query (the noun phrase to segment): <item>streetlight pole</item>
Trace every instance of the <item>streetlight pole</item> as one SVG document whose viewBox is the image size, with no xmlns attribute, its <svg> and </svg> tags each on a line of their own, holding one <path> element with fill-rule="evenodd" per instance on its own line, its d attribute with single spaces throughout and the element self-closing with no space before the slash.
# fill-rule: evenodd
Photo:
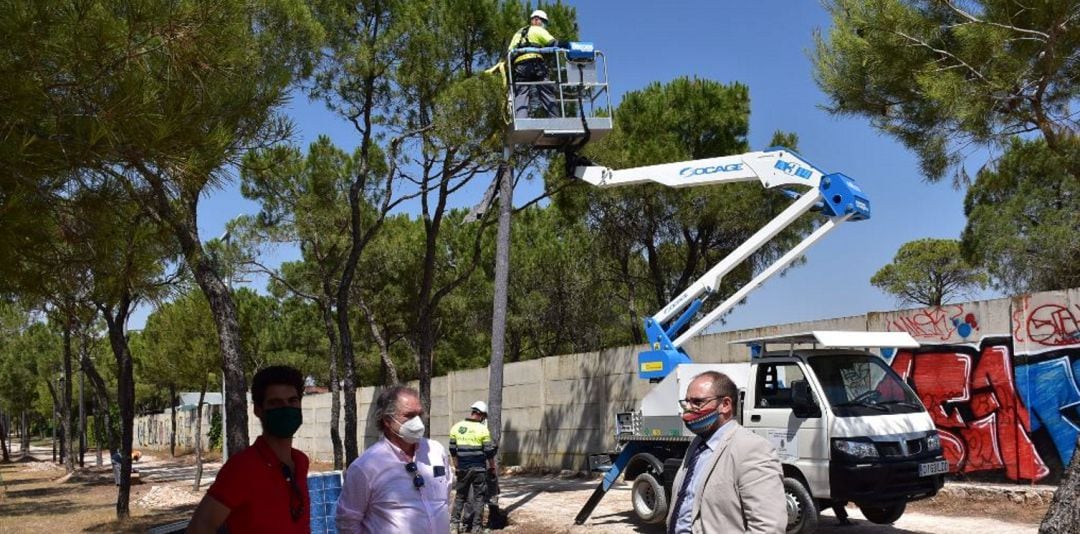
<svg viewBox="0 0 1080 534">
<path fill-rule="evenodd" d="M 226 383 L 224 370 L 221 371 L 221 426 L 220 430 L 222 438 L 222 462 L 228 461 L 229 455 L 227 433 L 227 411 L 226 392 L 225 387 Z M 231 298 L 232 292 L 232 275 L 231 270 L 226 270 L 226 285 Z M 231 239 L 231 233 L 229 229 L 226 229 L 219 239 L 227 246 Z"/>
</svg>

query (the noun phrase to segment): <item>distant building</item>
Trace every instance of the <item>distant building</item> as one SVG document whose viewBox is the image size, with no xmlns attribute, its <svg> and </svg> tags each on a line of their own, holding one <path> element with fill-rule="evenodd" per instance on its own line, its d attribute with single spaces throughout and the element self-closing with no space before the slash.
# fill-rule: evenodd
<svg viewBox="0 0 1080 534">
<path fill-rule="evenodd" d="M 195 410 L 197 404 L 199 400 L 199 392 L 183 392 L 179 394 L 179 401 L 175 408 L 176 411 L 182 411 Z M 212 406 L 218 406 L 222 405 L 222 394 L 219 392 L 206 392 L 202 404 Z"/>
</svg>

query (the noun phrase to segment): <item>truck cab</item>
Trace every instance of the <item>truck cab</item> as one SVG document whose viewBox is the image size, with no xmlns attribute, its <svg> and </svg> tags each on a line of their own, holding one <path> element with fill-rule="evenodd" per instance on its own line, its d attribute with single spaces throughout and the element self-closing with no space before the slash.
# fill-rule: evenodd
<svg viewBox="0 0 1080 534">
<path fill-rule="evenodd" d="M 903 514 L 907 502 L 933 496 L 941 487 L 948 468 L 936 429 L 924 406 L 906 383 L 889 366 L 881 356 L 867 351 L 818 348 L 767 353 L 752 363 L 752 382 L 745 392 L 741 424 L 769 440 L 775 446 L 783 465 L 789 516 L 788 532 L 811 532 L 816 526 L 818 512 L 825 508 L 854 502 L 872 523 L 891 524 Z"/>
</svg>

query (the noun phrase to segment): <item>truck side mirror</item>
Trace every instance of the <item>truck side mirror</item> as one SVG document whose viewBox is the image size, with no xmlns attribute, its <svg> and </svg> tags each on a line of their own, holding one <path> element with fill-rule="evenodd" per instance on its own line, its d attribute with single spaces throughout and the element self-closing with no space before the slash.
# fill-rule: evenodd
<svg viewBox="0 0 1080 534">
<path fill-rule="evenodd" d="M 817 417 L 821 417 L 821 411 L 815 401 L 808 382 L 804 380 L 795 380 L 791 382 L 792 392 L 792 410 L 795 416 L 800 418 Z"/>
</svg>

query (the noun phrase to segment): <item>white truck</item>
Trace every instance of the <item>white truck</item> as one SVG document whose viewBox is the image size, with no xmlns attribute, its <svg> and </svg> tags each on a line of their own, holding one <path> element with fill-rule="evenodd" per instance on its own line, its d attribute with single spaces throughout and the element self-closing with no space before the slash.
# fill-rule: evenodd
<svg viewBox="0 0 1080 534">
<path fill-rule="evenodd" d="M 739 389 L 736 415 L 738 423 L 771 441 L 776 448 L 782 463 L 788 511 L 788 533 L 807 533 L 815 531 L 820 510 L 854 501 L 871 522 L 886 524 L 897 520 L 904 511 L 906 502 L 935 495 L 948 469 L 934 425 L 916 395 L 878 355 L 854 347 L 912 348 L 919 345 L 906 333 L 817 331 L 808 333 L 745 340 L 757 354 L 750 362 L 723 364 L 680 364 L 643 398 L 639 410 L 616 414 L 616 439 L 625 462 L 620 472 L 632 485 L 632 503 L 636 515 L 644 522 L 663 522 L 671 502 L 671 485 L 692 436 L 678 415 L 678 399 L 685 398 L 688 383 L 700 373 L 714 369 L 731 377 Z M 783 350 L 767 350 L 779 344 L 787 345 Z"/>
<path fill-rule="evenodd" d="M 794 202 L 645 323 L 650 350 L 638 354 L 637 375 L 657 384 L 642 401 L 638 410 L 616 414 L 616 451 L 595 456 L 594 471 L 606 472 L 596 491 L 574 519 L 581 525 L 620 475 L 631 484 L 635 514 L 646 523 L 665 521 L 674 477 L 693 435 L 682 424 L 678 399 L 684 398 L 689 380 L 705 370 L 718 370 L 731 376 L 740 389 L 739 423 L 772 441 L 781 456 L 788 513 L 788 533 L 813 533 L 822 508 L 854 502 L 874 523 L 891 523 L 901 516 L 908 501 L 932 496 L 941 488 L 948 469 L 934 425 L 921 401 L 879 355 L 859 349 L 877 347 L 915 347 L 916 342 L 904 333 L 822 332 L 743 341 L 757 348 L 748 364 L 694 364 L 680 346 L 734 307 L 747 294 L 802 255 L 805 250 L 845 221 L 869 219 L 870 200 L 849 177 L 839 173 L 826 174 L 786 148 L 779 147 L 745 154 L 619 170 L 589 165 L 578 166 L 574 175 L 594 185 L 605 188 L 653 181 L 673 188 L 757 180 L 766 188 L 781 188 Z M 700 319 L 689 325 L 723 277 L 788 226 L 810 211 L 819 211 L 826 217 L 809 235 Z M 769 353 L 767 344 L 787 343 L 785 351 Z"/>
</svg>

